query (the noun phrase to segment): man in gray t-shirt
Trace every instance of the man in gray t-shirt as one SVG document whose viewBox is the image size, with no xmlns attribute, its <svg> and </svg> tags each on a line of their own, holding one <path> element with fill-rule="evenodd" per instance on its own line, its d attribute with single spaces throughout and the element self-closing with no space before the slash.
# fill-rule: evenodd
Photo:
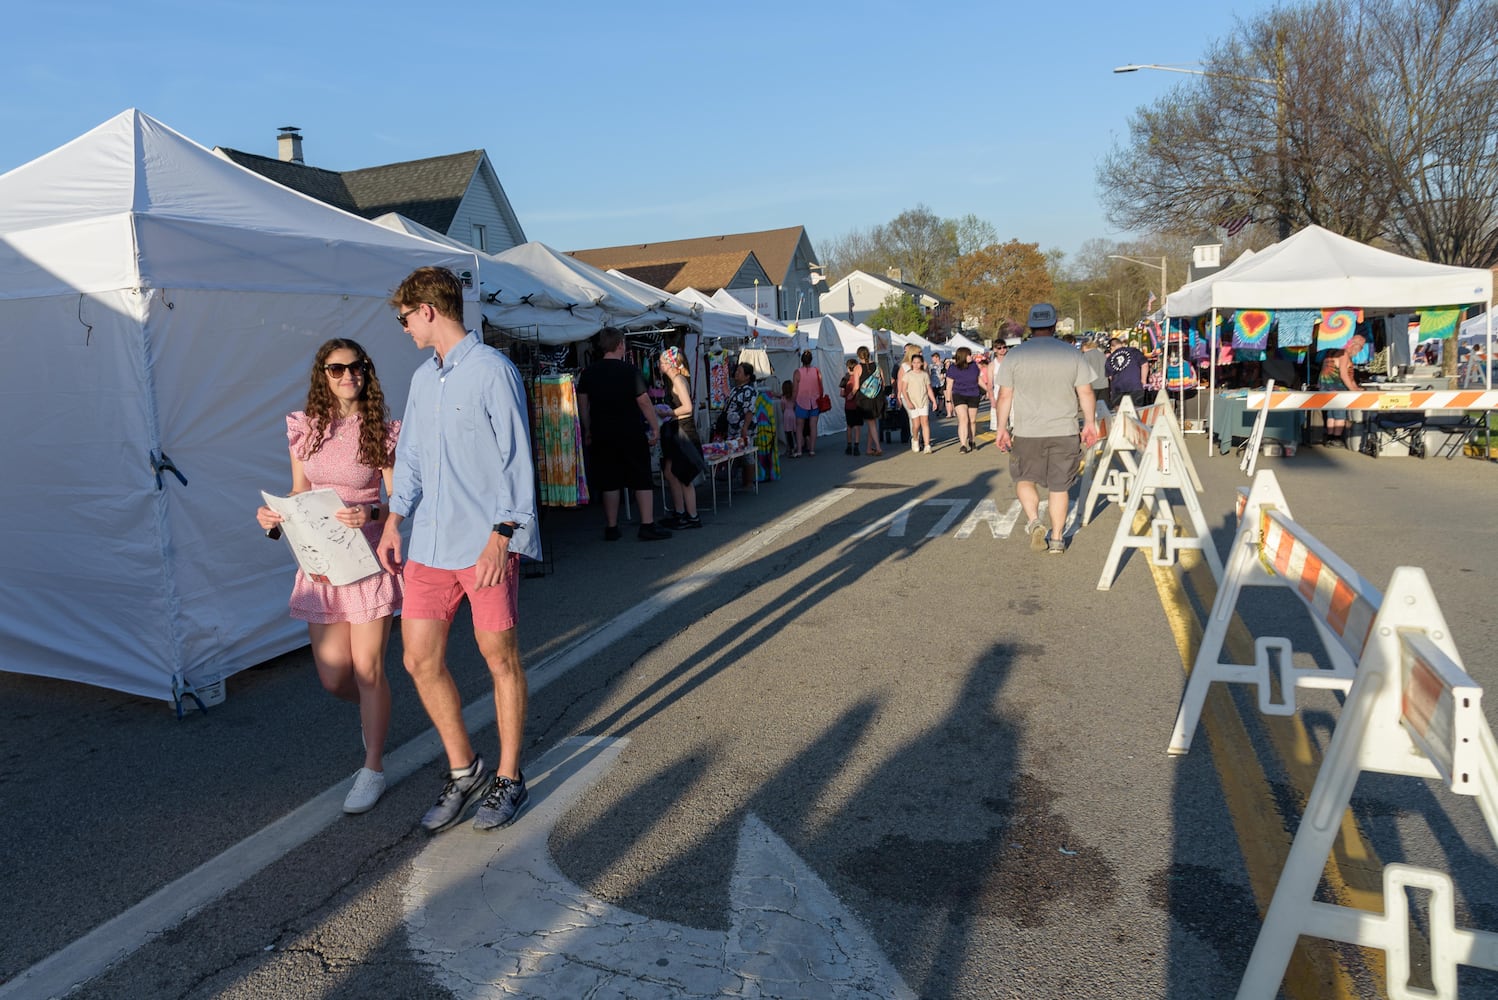
<svg viewBox="0 0 1498 1000">
<path fill-rule="evenodd" d="M 1032 307 L 1029 314 L 1030 340 L 1010 350 L 999 372 L 996 446 L 1002 451 L 1011 451 L 1010 471 L 1023 510 L 1032 550 L 1065 554 L 1064 529 L 1070 490 L 1078 475 L 1082 446 L 1093 446 L 1098 438 L 1091 370 L 1078 349 L 1055 338 L 1056 312 L 1053 306 L 1043 302 Z M 1049 542 L 1038 514 L 1039 488 L 1047 490 L 1051 531 Z M 1083 419 L 1080 440 L 1078 433 L 1078 405 Z"/>
</svg>

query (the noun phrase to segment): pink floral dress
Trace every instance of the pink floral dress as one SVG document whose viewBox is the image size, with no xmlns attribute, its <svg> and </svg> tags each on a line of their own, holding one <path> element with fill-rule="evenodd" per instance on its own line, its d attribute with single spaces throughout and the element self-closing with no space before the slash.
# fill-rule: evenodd
<svg viewBox="0 0 1498 1000">
<path fill-rule="evenodd" d="M 402 593 L 399 579 L 384 571 L 341 587 L 314 582 L 298 568 L 290 600 L 290 617 L 316 624 L 343 622 L 358 624 L 379 620 L 400 610 Z M 332 422 L 329 437 L 317 452 L 302 462 L 312 489 L 333 488 L 345 504 L 372 504 L 380 502 L 381 471 L 361 464 L 357 458 L 361 417 L 356 415 Z M 291 451 L 300 455 L 311 426 L 305 412 L 299 411 L 287 415 L 287 435 Z M 362 530 L 373 548 L 384 529 L 384 520 L 367 522 Z M 391 421 L 388 430 L 389 447 L 393 450 L 400 428 L 400 421 Z"/>
</svg>

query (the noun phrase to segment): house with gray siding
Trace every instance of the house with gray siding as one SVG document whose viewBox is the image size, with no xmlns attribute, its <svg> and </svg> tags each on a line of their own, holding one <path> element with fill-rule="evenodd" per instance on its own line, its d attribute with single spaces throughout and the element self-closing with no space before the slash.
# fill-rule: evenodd
<svg viewBox="0 0 1498 1000">
<path fill-rule="evenodd" d="M 220 156 L 294 190 L 354 214 L 371 219 L 394 211 L 453 239 L 492 254 L 526 242 L 525 234 L 484 149 L 341 172 L 306 165 L 302 155 L 302 135 L 295 129 L 282 129 L 278 137 L 278 157 L 272 158 L 220 146 L 213 151 Z"/>
<path fill-rule="evenodd" d="M 839 280 L 820 296 L 821 311 L 856 324 L 865 322 L 890 296 L 910 295 L 927 319 L 929 333 L 941 333 L 950 328 L 952 301 L 917 285 L 903 281 L 899 268 L 890 268 L 884 277 L 860 270 L 854 270 Z"/>
</svg>

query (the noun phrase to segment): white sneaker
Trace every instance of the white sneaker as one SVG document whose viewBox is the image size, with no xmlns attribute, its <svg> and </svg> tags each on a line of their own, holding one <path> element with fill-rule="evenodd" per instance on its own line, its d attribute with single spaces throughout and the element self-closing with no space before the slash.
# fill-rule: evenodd
<svg viewBox="0 0 1498 1000">
<path fill-rule="evenodd" d="M 348 814 L 359 814 L 369 811 L 378 801 L 386 787 L 386 778 L 383 772 L 376 772 L 362 766 L 354 777 L 354 783 L 344 802 L 343 811 Z"/>
<path fill-rule="evenodd" d="M 911 449 L 913 453 L 919 453 L 920 449 L 919 443 L 913 440 Z"/>
<path fill-rule="evenodd" d="M 932 454 L 932 449 L 929 443 L 924 447 L 924 453 L 928 454 Z"/>
</svg>

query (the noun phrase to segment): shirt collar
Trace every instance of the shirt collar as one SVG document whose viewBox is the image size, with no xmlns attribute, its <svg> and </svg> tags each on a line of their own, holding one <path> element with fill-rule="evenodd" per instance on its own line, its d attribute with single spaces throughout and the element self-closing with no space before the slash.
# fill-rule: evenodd
<svg viewBox="0 0 1498 1000">
<path fill-rule="evenodd" d="M 442 358 L 435 351 L 431 359 L 434 366 L 440 371 L 448 370 L 455 366 L 480 343 L 478 335 L 475 331 L 470 330 L 462 340 L 456 345 Z"/>
</svg>

